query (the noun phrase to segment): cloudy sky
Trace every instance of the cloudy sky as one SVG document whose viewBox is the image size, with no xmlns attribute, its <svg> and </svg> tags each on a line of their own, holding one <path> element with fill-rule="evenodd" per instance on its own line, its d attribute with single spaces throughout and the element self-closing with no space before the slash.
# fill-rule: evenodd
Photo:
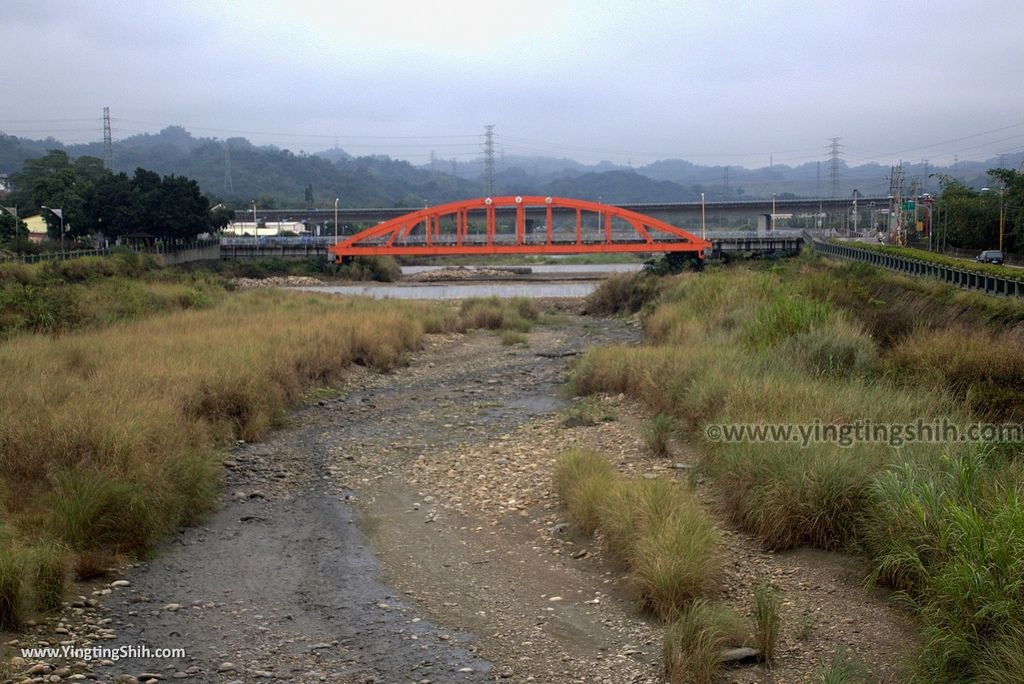
<svg viewBox="0 0 1024 684">
<path fill-rule="evenodd" d="M 423 163 L 433 150 L 440 159 L 477 157 L 484 124 L 493 124 L 505 154 L 538 154 L 638 164 L 678 156 L 698 163 L 760 166 L 825 159 L 828 138 L 840 136 L 844 158 L 850 165 L 866 161 L 979 159 L 1024 150 L 1024 9 L 1019 0 L 864 2 L 742 2 L 692 0 L 456 2 L 323 1 L 319 0 L 211 1 L 5 0 L 0 6 L 1 131 L 27 137 L 53 136 L 69 142 L 101 140 L 101 108 L 110 107 L 115 139 L 176 124 L 207 137 L 245 136 L 254 142 L 313 152 L 337 145 L 355 154 L 383 153 Z"/>
</svg>

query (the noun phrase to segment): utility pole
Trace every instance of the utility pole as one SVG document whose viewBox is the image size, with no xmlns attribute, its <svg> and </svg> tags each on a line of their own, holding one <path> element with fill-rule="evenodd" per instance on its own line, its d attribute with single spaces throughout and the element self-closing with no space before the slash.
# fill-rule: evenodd
<svg viewBox="0 0 1024 684">
<path fill-rule="evenodd" d="M 103 107 L 103 142 L 104 164 L 108 170 L 113 171 L 113 160 L 112 137 L 109 107 Z"/>
<path fill-rule="evenodd" d="M 839 171 L 840 169 L 840 150 L 841 146 L 839 142 L 841 138 L 837 137 L 832 137 L 829 144 L 831 167 L 831 190 L 833 199 L 838 199 L 840 195 Z"/>
<path fill-rule="evenodd" d="M 821 189 L 821 165 L 820 161 L 816 161 L 816 195 L 819 204 L 818 209 L 818 215 L 816 218 L 816 228 L 821 229 L 822 227 L 822 213 L 823 213 Z"/>
<path fill-rule="evenodd" d="M 493 125 L 485 125 L 484 144 L 484 176 L 485 184 L 488 196 L 494 196 L 494 190 L 495 160 L 494 137 L 494 130 L 495 126 Z"/>
<path fill-rule="evenodd" d="M 929 159 L 923 159 L 922 161 L 924 169 L 923 192 L 928 193 L 929 164 Z"/>
</svg>

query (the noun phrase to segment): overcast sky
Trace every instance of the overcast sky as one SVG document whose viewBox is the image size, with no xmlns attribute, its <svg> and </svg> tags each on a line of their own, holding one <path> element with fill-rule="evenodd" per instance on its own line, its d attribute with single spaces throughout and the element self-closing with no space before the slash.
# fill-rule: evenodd
<svg viewBox="0 0 1024 684">
<path fill-rule="evenodd" d="M 477 157 L 484 124 L 493 124 L 505 154 L 538 154 L 638 164 L 678 156 L 697 163 L 761 166 L 826 159 L 828 138 L 840 136 L 846 163 L 964 159 L 979 159 L 1024 149 L 1024 8 L 1019 0 L 859 2 L 588 1 L 420 2 L 290 0 L 254 2 L 5 0 L 0 5 L 1 131 L 27 137 L 53 136 L 69 142 L 101 140 L 101 108 L 110 107 L 115 139 L 176 124 L 207 137 L 245 136 L 254 142 L 313 152 L 337 145 L 355 154 L 383 153 L 423 163 L 433 149 L 440 159 Z"/>
</svg>

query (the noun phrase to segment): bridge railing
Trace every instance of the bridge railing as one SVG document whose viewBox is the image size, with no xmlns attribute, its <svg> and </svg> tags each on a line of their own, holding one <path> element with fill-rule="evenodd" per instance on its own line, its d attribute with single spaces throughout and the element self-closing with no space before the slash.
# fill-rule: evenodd
<svg viewBox="0 0 1024 684">
<path fill-rule="evenodd" d="M 925 261 L 839 244 L 812 239 L 811 244 L 815 253 L 835 258 L 864 262 L 889 270 L 910 275 L 934 278 L 962 289 L 978 291 L 991 295 L 1004 296 L 1024 296 L 1024 278 L 1018 279 L 997 276 L 965 268 L 957 268 Z"/>
</svg>

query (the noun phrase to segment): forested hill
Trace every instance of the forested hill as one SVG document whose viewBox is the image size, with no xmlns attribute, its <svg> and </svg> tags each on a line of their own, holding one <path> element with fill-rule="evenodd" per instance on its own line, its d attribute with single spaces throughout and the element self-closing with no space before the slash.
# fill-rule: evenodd
<svg viewBox="0 0 1024 684">
<path fill-rule="evenodd" d="M 240 206 L 255 200 L 263 207 L 331 207 L 336 197 L 346 206 L 420 206 L 487 194 L 482 178 L 483 166 L 480 159 L 418 166 L 384 156 L 353 157 L 337 147 L 314 154 L 297 153 L 271 146 L 255 146 L 244 138 L 215 139 L 195 137 L 182 127 L 171 126 L 155 134 L 136 135 L 114 142 L 114 170 L 133 174 L 138 166 L 165 175 L 179 175 L 194 179 L 212 200 Z M 603 162 L 589 167 L 569 159 L 510 156 L 499 163 L 494 186 L 497 194 L 549 194 L 612 202 L 697 201 L 703 192 L 709 201 L 755 197 L 830 196 L 831 186 L 826 165 L 812 162 L 795 166 L 777 165 L 754 169 L 732 166 L 702 166 L 679 159 L 669 159 L 634 168 Z M 0 134 L 0 175 L 18 172 L 26 159 L 44 156 L 51 149 L 63 150 L 74 159 L 81 156 L 103 157 L 101 144 L 65 145 L 55 139 L 31 140 Z M 922 182 L 918 189 L 936 191 L 937 181 L 924 185 L 930 172 L 958 177 L 968 186 L 985 186 L 987 170 L 996 165 L 996 160 L 961 162 L 955 169 L 906 164 L 905 178 Z M 863 195 L 887 195 L 889 168 L 870 163 L 854 167 L 841 166 L 839 196 L 849 196 L 855 187 Z M 1024 155 L 1009 155 L 1005 165 L 1017 167 Z"/>
</svg>

